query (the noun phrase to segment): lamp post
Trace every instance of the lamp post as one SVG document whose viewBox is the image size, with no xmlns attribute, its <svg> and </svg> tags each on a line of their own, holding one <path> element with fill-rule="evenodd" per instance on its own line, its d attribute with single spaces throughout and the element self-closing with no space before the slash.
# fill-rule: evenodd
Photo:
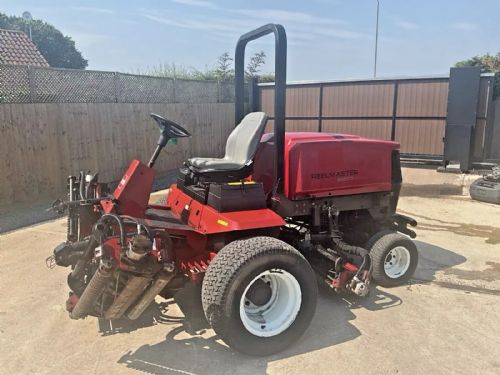
<svg viewBox="0 0 500 375">
<path fill-rule="evenodd" d="M 379 0 L 375 0 L 377 1 L 376 16 L 376 22 L 375 39 L 375 43 L 374 62 L 374 71 L 373 76 L 376 77 L 377 71 L 377 63 L 378 43 L 378 36 L 379 16 Z"/>
<path fill-rule="evenodd" d="M 33 18 L 32 17 L 31 13 L 27 11 L 26 11 L 22 13 L 22 17 L 26 22 L 28 24 L 29 32 L 29 37 L 31 41 L 32 39 L 31 22 Z"/>
</svg>

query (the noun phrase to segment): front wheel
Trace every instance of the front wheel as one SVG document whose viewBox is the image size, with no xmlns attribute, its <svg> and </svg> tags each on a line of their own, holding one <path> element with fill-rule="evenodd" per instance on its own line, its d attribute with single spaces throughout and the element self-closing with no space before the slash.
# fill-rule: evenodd
<svg viewBox="0 0 500 375">
<path fill-rule="evenodd" d="M 202 304 L 207 319 L 216 333 L 230 346 L 239 351 L 252 355 L 269 355 L 280 351 L 293 343 L 302 335 L 309 325 L 315 312 L 317 296 L 317 286 L 314 274 L 307 260 L 295 249 L 282 241 L 269 237 L 254 237 L 247 239 L 234 241 L 222 249 L 212 261 L 204 277 L 202 288 Z"/>
<path fill-rule="evenodd" d="M 372 279 L 379 285 L 385 287 L 392 287 L 402 285 L 408 281 L 415 271 L 418 263 L 418 251 L 413 241 L 404 235 L 391 231 L 383 231 L 376 234 L 368 241 L 367 248 L 370 252 L 372 260 Z"/>
</svg>

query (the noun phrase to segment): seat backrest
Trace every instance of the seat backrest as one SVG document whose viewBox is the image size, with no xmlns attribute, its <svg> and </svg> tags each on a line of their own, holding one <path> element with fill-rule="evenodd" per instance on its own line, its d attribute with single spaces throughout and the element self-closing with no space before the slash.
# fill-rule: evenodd
<svg viewBox="0 0 500 375">
<path fill-rule="evenodd" d="M 227 139 L 226 146 L 225 159 L 233 161 L 243 166 L 253 160 L 259 143 L 265 128 L 267 121 L 267 115 L 263 112 L 254 112 L 246 115 L 240 123 L 231 133 Z"/>
</svg>

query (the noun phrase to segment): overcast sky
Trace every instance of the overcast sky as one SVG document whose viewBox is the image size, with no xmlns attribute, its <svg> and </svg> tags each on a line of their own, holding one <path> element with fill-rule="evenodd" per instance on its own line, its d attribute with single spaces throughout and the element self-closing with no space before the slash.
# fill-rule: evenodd
<svg viewBox="0 0 500 375">
<path fill-rule="evenodd" d="M 233 56 L 237 36 L 269 21 L 284 24 L 288 35 L 288 78 L 294 80 L 366 78 L 373 74 L 375 16 L 376 0 L 321 0 L 295 1 L 249 0 L 245 1 L 185 0 L 146 0 L 142 1 L 120 0 L 53 0 L 0 0 L 0 11 L 12 15 L 19 15 L 27 9 L 36 18 L 46 20 L 74 39 L 78 48 L 89 61 L 89 69 L 123 71 L 134 71 L 167 62 L 172 62 L 201 69 L 213 66 L 218 56 L 227 50 Z M 380 0 L 379 53 L 378 76 L 446 74 L 455 62 L 479 54 L 500 52 L 500 0 Z M 273 57 L 272 37 L 268 36 L 260 42 L 249 45 L 249 52 L 262 49 L 269 55 L 269 62 Z M 272 64 L 268 63 L 265 70 L 272 71 Z"/>
</svg>

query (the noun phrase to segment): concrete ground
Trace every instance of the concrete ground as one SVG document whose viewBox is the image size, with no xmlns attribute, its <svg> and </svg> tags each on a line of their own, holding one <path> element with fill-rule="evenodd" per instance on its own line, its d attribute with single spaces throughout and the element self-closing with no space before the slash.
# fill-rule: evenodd
<svg viewBox="0 0 500 375">
<path fill-rule="evenodd" d="M 30 202 L 17 202 L 7 205 L 0 205 L 0 234 L 30 225 L 53 219 L 59 216 L 58 214 L 49 209 L 55 199 L 68 199 L 62 194 L 57 194 L 53 195 L 51 191 L 51 197 L 40 198 L 39 200 Z M 156 178 L 153 184 L 153 191 L 161 190 L 175 182 L 177 174 L 177 170 L 171 170 Z M 112 191 L 116 187 L 117 182 L 110 182 L 109 187 Z"/>
<path fill-rule="evenodd" d="M 119 322 L 112 326 L 95 318 L 73 321 L 68 318 L 64 305 L 67 294 L 66 277 L 68 270 L 63 268 L 47 269 L 43 261 L 65 236 L 65 221 L 61 219 L 0 235 L 0 374 L 128 374 L 141 373 L 164 374 L 251 374 L 272 373 L 303 374 L 360 373 L 377 374 L 400 373 L 409 374 L 462 373 L 500 374 L 500 206 L 471 201 L 461 195 L 436 198 L 403 197 L 398 211 L 415 217 L 419 222 L 417 243 L 420 255 L 420 263 L 414 278 L 409 285 L 392 289 L 376 288 L 368 299 L 341 298 L 322 288 L 315 318 L 305 335 L 284 352 L 266 358 L 250 358 L 234 352 L 217 339 L 209 328 L 200 330 L 200 312 L 196 297 L 197 289 L 185 291 L 176 297 L 183 310 L 173 301 L 158 301 L 141 320 L 133 325 Z"/>
</svg>

